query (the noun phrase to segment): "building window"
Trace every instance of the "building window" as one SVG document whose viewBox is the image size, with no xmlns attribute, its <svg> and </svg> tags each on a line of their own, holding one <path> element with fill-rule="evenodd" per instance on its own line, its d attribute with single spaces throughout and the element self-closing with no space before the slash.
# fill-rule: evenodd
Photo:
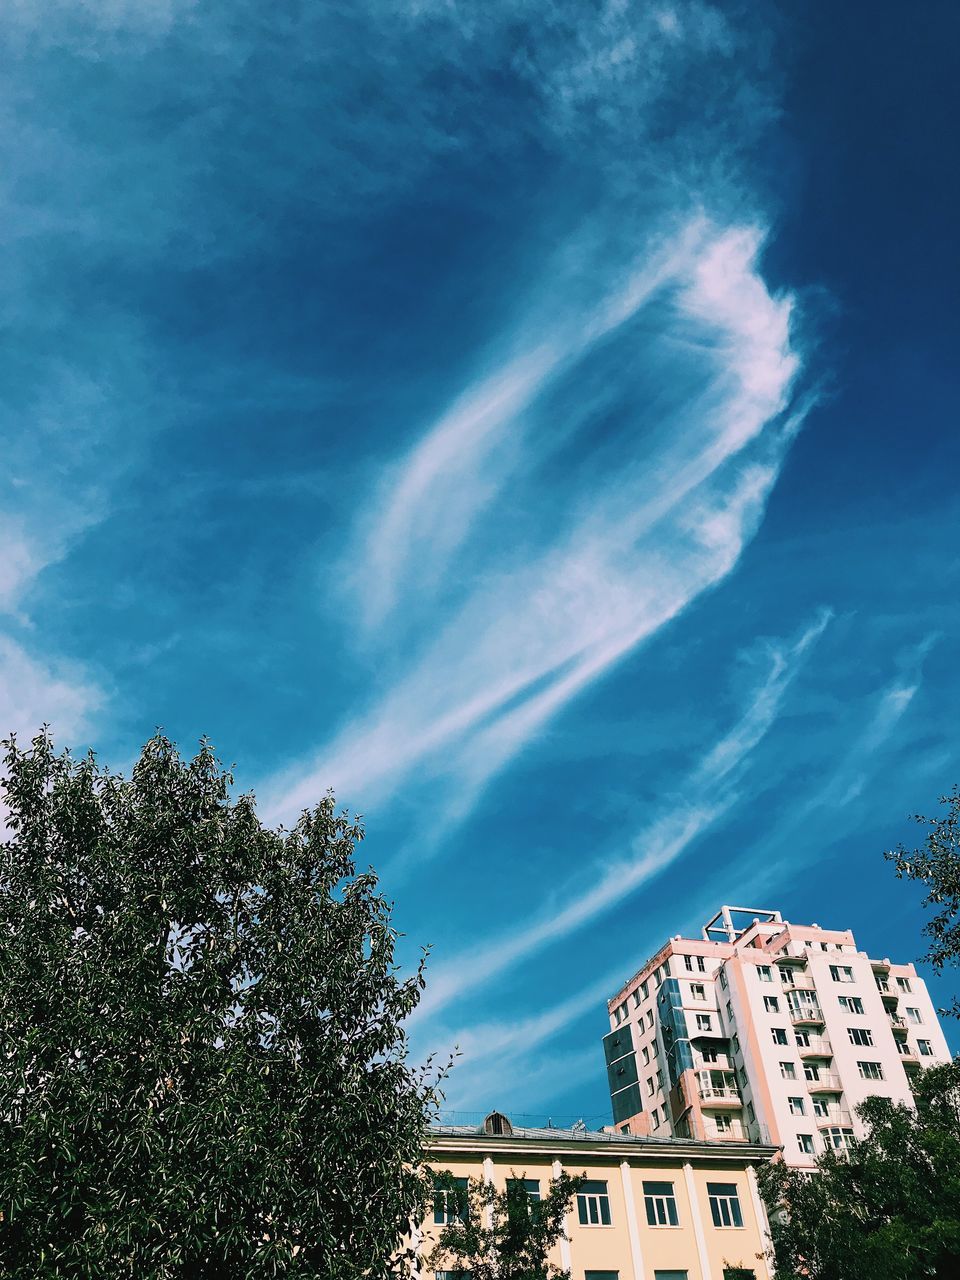
<svg viewBox="0 0 960 1280">
<path fill-rule="evenodd" d="M 655 1090 L 654 1077 L 652 1076 L 647 1078 L 647 1090 L 648 1096 L 653 1096 Z"/>
<path fill-rule="evenodd" d="M 777 997 L 773 996 L 764 996 L 764 1007 L 767 1012 L 774 1013 L 779 1013 L 779 1002 Z"/>
<path fill-rule="evenodd" d="M 668 1270 L 658 1269 L 654 1269 L 654 1280 L 688 1280 L 688 1271 L 672 1269 Z"/>
<path fill-rule="evenodd" d="M 792 1080 L 796 1079 L 796 1071 L 794 1063 L 786 1061 L 780 1061 L 780 1070 L 782 1078 Z"/>
<path fill-rule="evenodd" d="M 653 1027 L 654 1019 L 653 1011 L 648 1009 L 646 1016 L 646 1020 L 647 1028 L 650 1029 Z"/>
<path fill-rule="evenodd" d="M 860 1046 L 873 1046 L 873 1039 L 871 1029 L 865 1028 L 853 1027 L 848 1029 L 848 1036 L 851 1043 Z"/>
<path fill-rule="evenodd" d="M 691 955 L 685 954 L 683 958 L 684 960 L 685 968 L 689 971 L 693 971 L 693 960 Z"/>
<path fill-rule="evenodd" d="M 726 989 L 727 985 L 727 981 L 725 971 L 721 969 L 720 974 L 720 984 L 723 989 Z"/>
<path fill-rule="evenodd" d="M 541 1197 L 539 1180 L 535 1179 L 520 1179 L 508 1178 L 506 1181 L 506 1187 L 509 1198 L 511 1193 L 519 1195 L 521 1187 L 525 1193 L 528 1200 L 540 1201 Z"/>
<path fill-rule="evenodd" d="M 644 1065 L 648 1065 L 650 1058 L 650 1052 L 649 1047 L 645 1045 L 642 1049 L 642 1061 Z"/>
<path fill-rule="evenodd" d="M 847 966 L 830 965 L 829 970 L 831 979 L 836 982 L 853 982 L 854 980 L 852 968 Z"/>
<path fill-rule="evenodd" d="M 771 1029 L 772 1038 L 774 1043 L 780 1045 L 784 1045 L 788 1043 L 786 1031 L 785 1029 L 776 1027 Z"/>
<path fill-rule="evenodd" d="M 756 1274 L 753 1269 L 738 1265 L 734 1266 L 723 1266 L 722 1280 L 756 1280 Z"/>
<path fill-rule="evenodd" d="M 726 1005 L 726 1012 L 728 1021 L 731 1022 L 733 1021 L 733 1011 L 731 1002 L 727 1000 Z"/>
<path fill-rule="evenodd" d="M 707 1031 L 711 1030 L 712 1026 L 712 1020 L 710 1014 L 697 1014 L 696 1017 L 698 1030 Z"/>
<path fill-rule="evenodd" d="M 813 1113 L 818 1117 L 825 1117 L 829 1115 L 829 1104 L 826 1098 L 816 1097 L 812 1099 L 813 1109 Z"/>
<path fill-rule="evenodd" d="M 801 1152 L 812 1155 L 815 1151 L 813 1135 L 809 1134 L 797 1134 L 798 1145 Z"/>
<path fill-rule="evenodd" d="M 858 1061 L 858 1068 L 860 1076 L 865 1079 L 869 1079 L 880 1080 L 884 1078 L 882 1067 L 879 1062 L 871 1061 Z"/>
<path fill-rule="evenodd" d="M 921 1056 L 933 1056 L 932 1044 L 929 1040 L 923 1039 L 918 1039 L 917 1043 L 919 1052 Z"/>
<path fill-rule="evenodd" d="M 853 1139 L 853 1132 L 852 1128 L 832 1127 L 826 1130 L 826 1137 L 830 1146 L 838 1150 L 843 1150 L 847 1149 L 852 1145 Z"/>
<path fill-rule="evenodd" d="M 473 1273 L 467 1270 L 438 1270 L 434 1272 L 435 1280 L 471 1280 Z"/>
<path fill-rule="evenodd" d="M 661 1090 L 663 1089 L 663 1075 L 662 1070 L 657 1070 L 656 1076 L 657 1088 Z"/>
<path fill-rule="evenodd" d="M 734 1034 L 731 1039 L 731 1044 L 733 1052 L 737 1056 L 740 1052 L 740 1045 L 739 1040 L 736 1034 Z"/>
<path fill-rule="evenodd" d="M 697 970 L 700 972 L 705 972 L 705 961 L 703 955 L 697 955 L 696 958 Z"/>
<path fill-rule="evenodd" d="M 584 1280 L 619 1280 L 620 1273 L 616 1270 L 588 1270 L 584 1272 Z"/>
<path fill-rule="evenodd" d="M 912 991 L 909 979 L 902 977 L 897 977 L 896 980 L 899 991 L 908 993 Z"/>
<path fill-rule="evenodd" d="M 732 1117 L 723 1113 L 718 1113 L 715 1118 L 715 1127 L 718 1132 L 728 1132 L 732 1131 Z"/>
<path fill-rule="evenodd" d="M 745 1067 L 741 1066 L 738 1070 L 737 1074 L 742 1088 L 747 1086 L 747 1075 Z"/>
<path fill-rule="evenodd" d="M 638 1008 L 641 1003 L 642 997 L 639 988 L 633 992 L 633 996 L 634 1006 Z"/>
<path fill-rule="evenodd" d="M 772 970 L 770 966 L 764 965 L 759 965 L 757 969 L 759 980 L 763 982 L 772 982 Z"/>
<path fill-rule="evenodd" d="M 755 1111 L 752 1102 L 748 1101 L 746 1111 L 748 1122 L 752 1124 L 755 1119 Z"/>
<path fill-rule="evenodd" d="M 444 1175 L 442 1179 L 436 1178 L 433 1195 L 434 1225 L 448 1225 L 458 1222 L 467 1223 L 469 1216 L 469 1208 L 466 1178 L 457 1178 Z"/>
<path fill-rule="evenodd" d="M 716 1228 L 733 1227 L 739 1228 L 743 1226 L 743 1222 L 736 1184 L 728 1183 L 708 1183 L 707 1188 L 713 1224 Z"/>
<path fill-rule="evenodd" d="M 646 980 L 641 983 L 640 991 L 641 990 L 642 999 L 646 999 L 648 994 L 649 987 L 648 986 L 649 980 Z"/>
<path fill-rule="evenodd" d="M 914 1007 L 906 1007 L 905 1011 L 908 1022 L 919 1026 L 922 1022 L 921 1014 L 919 1009 Z"/>
<path fill-rule="evenodd" d="M 588 1180 L 582 1184 L 581 1190 L 577 1194 L 578 1217 L 581 1225 L 611 1225 L 610 1208 L 606 1181 L 596 1180 Z"/>
<path fill-rule="evenodd" d="M 679 1222 L 673 1182 L 643 1181 L 643 1191 L 647 1222 L 651 1226 L 678 1226 Z"/>
<path fill-rule="evenodd" d="M 717 1063 L 719 1060 L 719 1051 L 714 1048 L 704 1048 L 701 1054 L 701 1060 L 705 1063 Z"/>
<path fill-rule="evenodd" d="M 863 1015 L 864 1011 L 862 1000 L 860 997 L 846 997 L 840 996 L 838 1000 L 839 1005 L 849 1013 L 857 1015 Z"/>
<path fill-rule="evenodd" d="M 692 999 L 699 1001 L 705 1001 L 706 997 L 704 984 L 696 983 L 692 983 L 691 986 Z"/>
<path fill-rule="evenodd" d="M 797 1044 L 801 1047 L 810 1047 L 810 1040 L 809 1033 L 799 1029 L 795 1032 Z"/>
<path fill-rule="evenodd" d="M 794 1115 L 805 1115 L 804 1099 L 801 1097 L 789 1097 L 788 1102 L 790 1113 Z"/>
<path fill-rule="evenodd" d="M 659 1112 L 659 1107 L 655 1107 L 652 1112 L 652 1125 L 655 1129 L 660 1127 L 661 1122 Z"/>
</svg>

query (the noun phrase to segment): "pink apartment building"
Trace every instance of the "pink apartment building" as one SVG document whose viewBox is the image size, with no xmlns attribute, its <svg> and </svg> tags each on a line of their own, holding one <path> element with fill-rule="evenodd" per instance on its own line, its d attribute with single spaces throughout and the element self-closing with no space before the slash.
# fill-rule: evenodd
<svg viewBox="0 0 960 1280">
<path fill-rule="evenodd" d="M 884 1095 L 905 1103 L 912 1100 L 911 1079 L 922 1067 L 949 1060 L 950 1053 L 925 984 L 912 965 L 872 959 L 858 949 L 851 931 L 790 924 L 777 911 L 725 906 L 704 926 L 700 939 L 672 937 L 608 1003 L 611 1031 L 603 1038 L 615 1124 L 620 1133 L 773 1143 L 782 1147 L 788 1163 L 808 1168 L 824 1147 L 842 1148 L 862 1130 L 853 1108 L 868 1095 Z"/>
</svg>

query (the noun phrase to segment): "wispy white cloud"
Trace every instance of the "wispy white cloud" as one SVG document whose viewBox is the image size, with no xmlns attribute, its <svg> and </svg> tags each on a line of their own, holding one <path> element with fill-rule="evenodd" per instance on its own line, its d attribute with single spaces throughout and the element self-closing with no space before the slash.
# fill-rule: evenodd
<svg viewBox="0 0 960 1280">
<path fill-rule="evenodd" d="M 635 891 L 679 858 L 691 844 L 733 807 L 739 797 L 735 784 L 747 758 L 773 726 L 789 686 L 830 620 L 826 611 L 791 645 L 770 644 L 766 649 L 767 671 L 748 698 L 735 725 L 708 750 L 689 777 L 666 797 L 665 811 L 629 840 L 628 856 L 596 860 L 590 868 L 589 880 L 573 879 L 551 895 L 555 903 L 569 904 L 558 908 L 555 904 L 536 918 L 513 922 L 509 931 L 485 941 L 482 946 L 448 958 L 432 971 L 430 984 L 418 1015 L 433 1016 L 468 989 L 480 986 L 517 963 L 580 929 Z"/>
<path fill-rule="evenodd" d="M 409 776 L 442 780 L 446 820 L 453 823 L 468 810 L 489 779 L 541 729 L 547 720 L 633 648 L 680 614 L 692 600 L 729 574 L 758 526 L 796 423 L 783 418 L 799 360 L 789 337 L 790 299 L 770 296 L 758 272 L 759 234 L 752 230 L 717 230 L 699 220 L 679 237 L 684 249 L 668 254 L 669 278 L 654 270 L 645 289 L 628 285 L 629 305 L 610 297 L 581 320 L 582 340 L 565 375 L 575 387 L 599 328 L 616 335 L 625 359 L 666 359 L 664 374 L 686 377 L 691 398 L 650 421 L 642 406 L 620 406 L 621 412 L 638 420 L 632 433 L 626 422 L 604 472 L 565 482 L 557 495 L 564 509 L 545 537 L 534 534 L 521 546 L 449 563 L 452 545 L 462 543 L 465 523 L 500 489 L 500 500 L 484 515 L 486 535 L 518 504 L 551 505 L 541 476 L 563 427 L 563 407 L 546 438 L 534 431 L 514 455 L 514 475 L 491 476 L 486 462 L 491 422 L 484 414 L 454 409 L 401 466 L 396 496 L 386 502 L 384 521 L 366 533 L 374 576 L 387 572 L 378 598 L 418 604 L 404 567 L 414 558 L 427 581 L 445 577 L 455 602 L 437 633 L 426 628 L 410 662 L 367 715 L 346 726 L 312 764 L 290 772 L 267 789 L 268 810 L 287 818 L 329 784 L 346 800 L 362 794 L 368 806 L 400 787 Z M 437 558 L 417 528 L 435 504 L 442 513 L 459 504 L 465 519 L 451 519 L 451 537 L 439 536 Z M 653 346 L 627 322 L 659 293 L 658 336 Z M 518 385 L 512 365 L 503 374 L 524 403 L 543 378 L 543 368 Z M 508 433 L 514 427 L 509 394 L 491 429 Z M 452 487 L 437 454 L 456 458 Z"/>
</svg>

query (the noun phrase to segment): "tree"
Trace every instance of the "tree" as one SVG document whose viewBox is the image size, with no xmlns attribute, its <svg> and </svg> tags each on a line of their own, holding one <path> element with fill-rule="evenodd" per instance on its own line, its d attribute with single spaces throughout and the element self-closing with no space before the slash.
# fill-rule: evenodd
<svg viewBox="0 0 960 1280">
<path fill-rule="evenodd" d="M 915 814 L 914 821 L 930 828 L 922 847 L 910 851 L 901 844 L 883 856 L 894 862 L 898 878 L 906 878 L 924 884 L 928 890 L 923 905 L 937 907 L 936 914 L 924 925 L 924 933 L 933 940 L 924 958 L 940 972 L 946 964 L 960 965 L 960 786 L 955 786 L 950 795 L 940 797 L 940 804 L 947 806 L 947 815 L 936 818 Z M 955 998 L 949 1012 L 960 1017 L 960 999 Z"/>
<path fill-rule="evenodd" d="M 830 1152 L 819 1157 L 817 1175 L 793 1170 L 778 1160 L 759 1169 L 760 1190 L 768 1208 L 777 1280 L 951 1280 L 960 1274 L 960 1060 L 921 1072 L 914 1087 L 916 1110 L 880 1096 L 866 1099 L 857 1109 L 867 1128 L 866 1137 L 854 1143 L 847 1157 Z"/>
<path fill-rule="evenodd" d="M 396 933 L 373 871 L 356 872 L 354 853 L 363 832 L 327 796 L 289 831 L 261 826 L 251 797 L 230 798 L 232 781 L 206 743 L 189 763 L 160 735 L 147 743 L 128 781 L 101 768 L 95 758 L 57 754 L 46 732 L 24 750 L 13 739 L 4 744 L 8 837 L 0 851 L 0 1270 L 5 1276 L 232 1280 L 255 1275 L 341 1280 L 389 1275 L 403 1231 L 422 1216 L 429 1189 L 421 1156 L 427 1123 L 437 1100 L 438 1072 L 408 1065 L 403 1025 L 421 997 L 424 966 L 402 979 L 394 962 Z"/>
<path fill-rule="evenodd" d="M 437 1244 L 427 1259 L 428 1266 L 470 1276 L 471 1280 L 569 1280 L 570 1272 L 549 1264 L 548 1255 L 564 1234 L 564 1218 L 585 1177 L 572 1177 L 564 1172 L 550 1181 L 548 1193 L 541 1199 L 529 1193 L 524 1175 L 513 1174 L 502 1191 L 484 1181 L 470 1180 L 465 1193 L 448 1175 L 440 1175 L 436 1182 L 436 1192 L 453 1197 L 458 1209 L 456 1219 L 443 1227 Z"/>
</svg>

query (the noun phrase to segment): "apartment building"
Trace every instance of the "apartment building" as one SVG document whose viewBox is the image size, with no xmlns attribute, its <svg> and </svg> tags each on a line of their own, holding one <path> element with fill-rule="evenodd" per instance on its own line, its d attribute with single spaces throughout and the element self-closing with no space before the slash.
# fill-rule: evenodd
<svg viewBox="0 0 960 1280">
<path fill-rule="evenodd" d="M 515 1128 L 506 1116 L 492 1112 L 480 1126 L 436 1126 L 429 1141 L 430 1165 L 437 1173 L 452 1176 L 437 1193 L 432 1212 L 418 1241 L 418 1254 L 425 1260 L 441 1228 L 465 1212 L 467 1179 L 482 1179 L 504 1189 L 507 1179 L 523 1178 L 529 1194 L 539 1197 L 562 1171 L 587 1177 L 566 1220 L 565 1237 L 555 1249 L 554 1264 L 571 1271 L 572 1280 L 768 1280 L 772 1276 L 766 1256 L 767 1222 L 757 1188 L 754 1166 L 774 1155 L 773 1147 L 668 1137 L 657 1138 L 573 1129 Z M 422 1280 L 446 1280 L 458 1273 L 427 1269 L 423 1262 Z"/>
<path fill-rule="evenodd" d="M 725 906 L 704 926 L 700 939 L 672 937 L 608 1003 L 611 1031 L 603 1040 L 616 1129 L 625 1134 L 719 1139 L 780 1145 L 789 1164 L 809 1168 L 824 1148 L 844 1149 L 863 1129 L 853 1110 L 866 1096 L 883 1095 L 904 1103 L 912 1101 L 911 1080 L 922 1067 L 949 1060 L 949 1050 L 925 984 L 912 965 L 872 958 L 858 948 L 851 932 L 785 922 L 778 911 Z"/>
</svg>

